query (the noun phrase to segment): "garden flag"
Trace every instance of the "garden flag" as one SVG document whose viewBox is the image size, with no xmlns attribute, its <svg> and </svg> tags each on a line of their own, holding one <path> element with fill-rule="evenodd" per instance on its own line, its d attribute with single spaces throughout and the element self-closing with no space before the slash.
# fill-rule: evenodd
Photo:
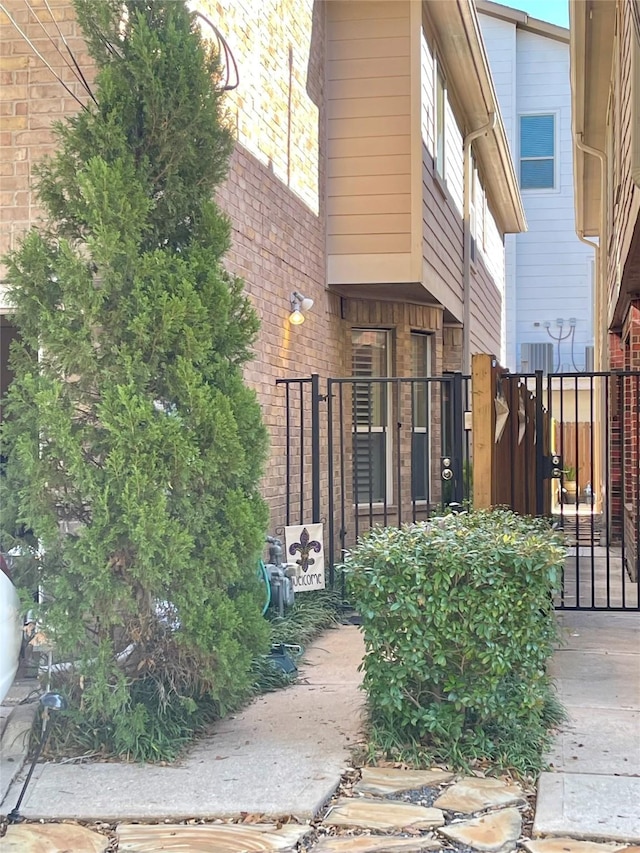
<svg viewBox="0 0 640 853">
<path fill-rule="evenodd" d="M 294 591 L 297 593 L 325 588 L 324 554 L 323 541 L 323 526 L 320 522 L 306 525 L 286 526 L 285 531 L 286 559 L 288 564 L 296 566 L 296 574 L 293 578 Z"/>
</svg>

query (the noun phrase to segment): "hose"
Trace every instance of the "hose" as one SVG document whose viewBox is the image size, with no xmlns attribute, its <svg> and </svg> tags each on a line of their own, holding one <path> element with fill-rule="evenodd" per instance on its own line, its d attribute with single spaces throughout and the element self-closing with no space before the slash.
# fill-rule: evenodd
<svg viewBox="0 0 640 853">
<path fill-rule="evenodd" d="M 259 572 L 264 582 L 266 590 L 266 600 L 262 610 L 262 615 L 265 615 L 271 603 L 271 589 L 270 580 L 264 561 L 261 559 L 259 563 Z"/>
</svg>

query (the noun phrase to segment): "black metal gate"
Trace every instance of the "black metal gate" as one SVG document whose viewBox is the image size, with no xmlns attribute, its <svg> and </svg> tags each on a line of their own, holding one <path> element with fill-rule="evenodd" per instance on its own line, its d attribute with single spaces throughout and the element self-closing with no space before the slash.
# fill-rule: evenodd
<svg viewBox="0 0 640 853">
<path fill-rule="evenodd" d="M 434 510 L 450 504 L 471 508 L 473 492 L 473 456 L 471 430 L 471 378 L 456 372 L 435 378 L 331 378 L 322 382 L 319 376 L 277 380 L 282 390 L 283 428 L 274 435 L 275 449 L 281 451 L 284 487 L 279 514 L 285 525 L 324 521 L 329 584 L 335 585 L 335 568 L 358 537 L 373 525 L 395 525 L 427 519 Z M 558 609 L 639 610 L 640 526 L 640 371 L 521 375 L 499 372 L 497 383 L 493 503 L 508 506 L 521 513 L 547 517 L 566 534 L 568 551 Z"/>
<path fill-rule="evenodd" d="M 499 392 L 508 414 L 502 435 L 496 437 L 499 486 L 498 500 L 521 512 L 548 517 L 567 535 L 568 557 L 565 565 L 562 588 L 556 603 L 559 609 L 584 610 L 639 610 L 640 465 L 640 371 L 518 375 L 502 373 Z M 531 488 L 521 489 L 522 472 L 531 479 Z"/>
<path fill-rule="evenodd" d="M 277 385 L 284 389 L 284 431 L 274 438 L 283 455 L 285 488 L 281 510 L 285 525 L 323 521 L 325 529 L 329 584 L 335 585 L 335 566 L 341 562 L 343 553 L 369 528 L 378 524 L 386 526 L 427 519 L 434 510 L 445 505 L 469 506 L 471 500 L 472 482 L 469 411 L 470 407 L 470 377 L 453 372 L 439 377 L 411 378 L 331 378 L 322 383 L 319 376 L 277 380 Z"/>
</svg>

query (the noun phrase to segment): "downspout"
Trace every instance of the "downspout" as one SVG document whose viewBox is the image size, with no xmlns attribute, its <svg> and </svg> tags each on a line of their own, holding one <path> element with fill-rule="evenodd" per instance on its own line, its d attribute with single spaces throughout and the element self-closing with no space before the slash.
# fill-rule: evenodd
<svg viewBox="0 0 640 853">
<path fill-rule="evenodd" d="M 470 375 L 471 371 L 470 336 L 471 301 L 471 259 L 470 206 L 473 175 L 472 170 L 471 145 L 475 139 L 491 131 L 495 128 L 497 120 L 497 108 L 489 113 L 489 121 L 481 127 L 467 134 L 463 142 L 463 169 L 464 173 L 463 188 L 463 347 L 462 368 L 463 374 Z"/>
<path fill-rule="evenodd" d="M 599 239 L 597 244 L 585 238 L 583 232 L 576 232 L 579 239 L 588 245 L 595 247 L 595 259 L 596 279 L 595 288 L 596 294 L 593 307 L 594 315 L 594 368 L 601 371 L 604 367 L 603 358 L 607 341 L 608 306 L 603 306 L 607 280 L 606 257 L 606 207 L 605 203 L 607 186 L 606 152 L 587 145 L 582 141 L 582 132 L 575 134 L 575 145 L 581 151 L 599 159 L 601 176 L 600 187 L 601 197 Z M 596 391 L 596 404 L 598 415 L 594 430 L 595 447 L 600 449 L 595 456 L 595 469 L 592 473 L 594 491 L 596 498 L 595 511 L 601 511 L 603 494 L 609 488 L 609 484 L 604 482 L 603 473 L 606 469 L 605 446 L 601 436 L 602 424 L 604 420 L 605 405 L 601 386 L 599 382 Z M 596 334 L 596 324 L 606 317 L 605 329 Z"/>
<path fill-rule="evenodd" d="M 585 144 L 582 140 L 583 132 L 575 133 L 575 145 L 581 151 L 592 156 L 597 157 L 600 163 L 600 192 L 601 196 L 600 215 L 599 241 L 596 251 L 596 269 L 597 273 L 596 290 L 596 296 L 594 308 L 594 323 L 603 318 L 608 318 L 608 306 L 604 306 L 604 298 L 607 280 L 606 257 L 606 207 L 605 203 L 607 186 L 606 152 Z M 598 371 L 604 367 L 603 358 L 605 351 L 607 328 L 602 335 L 594 335 L 595 347 L 595 366 Z M 579 238 L 590 245 L 596 245 L 578 233 Z"/>
</svg>

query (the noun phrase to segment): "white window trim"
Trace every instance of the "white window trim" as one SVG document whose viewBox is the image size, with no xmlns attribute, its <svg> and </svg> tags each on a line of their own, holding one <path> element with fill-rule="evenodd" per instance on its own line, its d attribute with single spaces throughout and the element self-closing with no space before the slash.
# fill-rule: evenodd
<svg viewBox="0 0 640 853">
<path fill-rule="evenodd" d="M 559 158 L 559 144 L 560 136 L 559 132 L 560 124 L 560 110 L 548 109 L 543 110 L 540 109 L 536 110 L 518 112 L 517 129 L 517 144 L 518 150 L 517 165 L 518 175 L 517 175 L 520 192 L 533 195 L 556 195 L 561 193 L 560 179 Z M 521 185 L 521 155 L 520 151 L 521 145 L 521 118 L 529 116 L 546 116 L 548 115 L 554 116 L 554 147 L 553 162 L 554 186 L 551 188 L 523 188 Z"/>
<path fill-rule="evenodd" d="M 447 81 L 442 64 L 437 54 L 434 52 L 433 61 L 434 74 L 433 79 L 433 96 L 434 100 L 433 121 L 434 155 L 434 175 L 446 186 L 447 173 Z M 442 148 L 442 170 L 439 169 L 439 165 L 440 159 L 438 155 L 438 79 L 439 75 L 442 80 L 443 88 L 443 105 L 442 128 L 443 143 Z"/>
</svg>

